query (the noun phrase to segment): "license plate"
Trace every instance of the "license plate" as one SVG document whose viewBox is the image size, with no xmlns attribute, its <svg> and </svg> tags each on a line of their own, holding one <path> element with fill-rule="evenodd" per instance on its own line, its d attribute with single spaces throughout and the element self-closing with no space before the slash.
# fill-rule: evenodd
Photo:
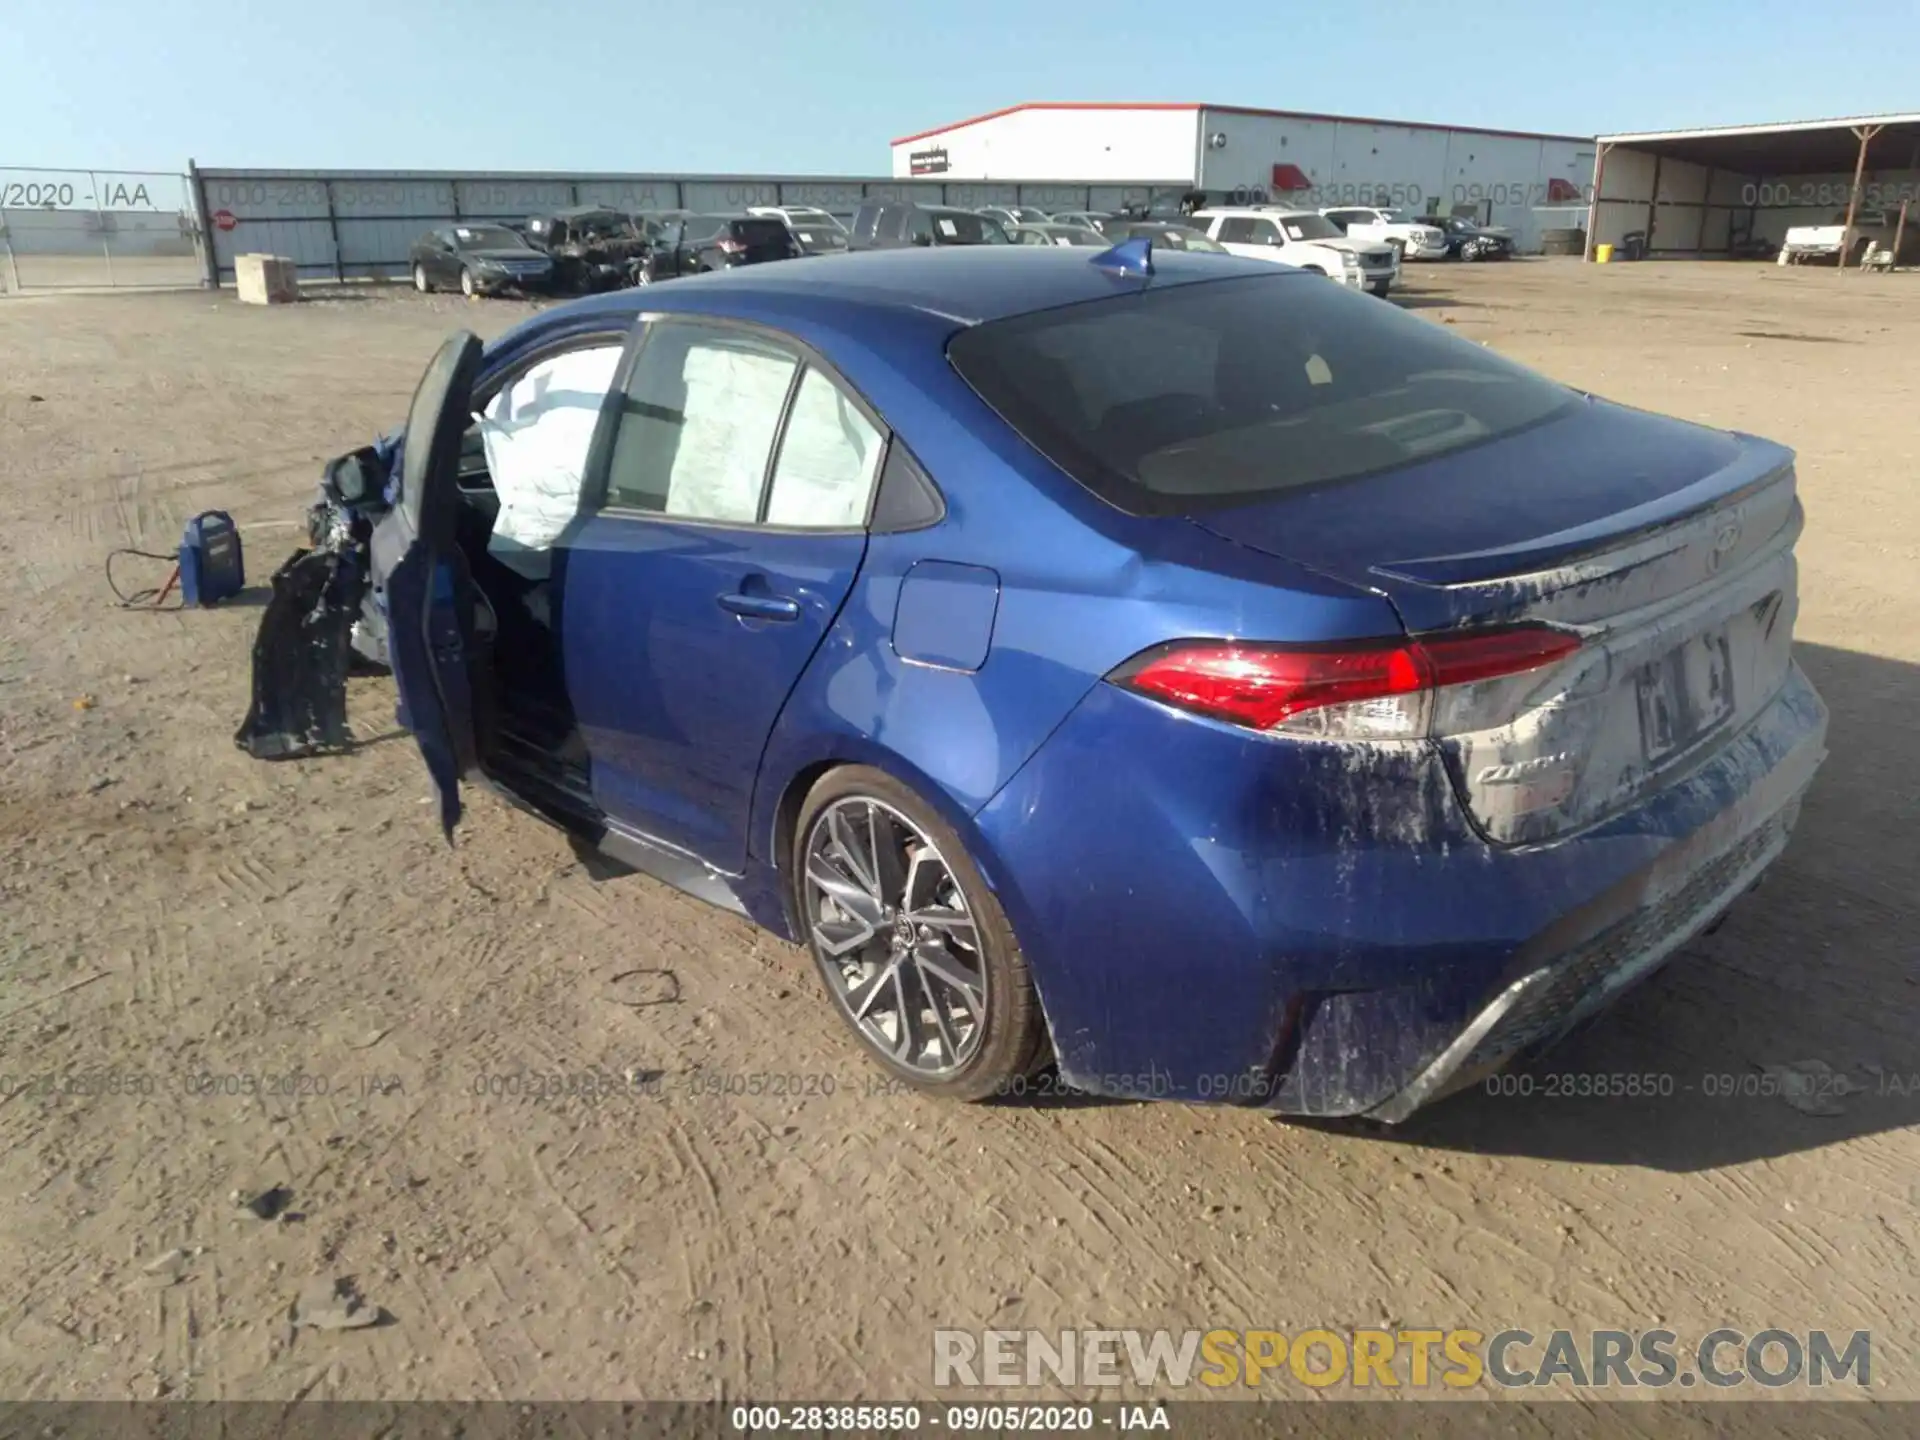
<svg viewBox="0 0 1920 1440">
<path fill-rule="evenodd" d="M 1689 639 L 1659 659 L 1641 667 L 1635 677 L 1644 755 L 1648 764 L 1653 765 L 1686 748 L 1721 725 L 1733 712 L 1732 672 L 1727 634 L 1723 627 Z"/>
</svg>

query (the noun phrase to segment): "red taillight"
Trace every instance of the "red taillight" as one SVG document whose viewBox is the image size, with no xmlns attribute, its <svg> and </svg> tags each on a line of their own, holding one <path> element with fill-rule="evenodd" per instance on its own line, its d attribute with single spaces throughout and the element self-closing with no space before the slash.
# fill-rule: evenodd
<svg viewBox="0 0 1920 1440">
<path fill-rule="evenodd" d="M 1258 729 L 1269 729 L 1313 708 L 1414 692 L 1426 688 L 1426 671 L 1419 653 L 1409 646 L 1373 649 L 1294 649 L 1216 642 L 1185 642 L 1162 650 L 1114 675 L 1118 683 L 1176 706 Z"/>
<path fill-rule="evenodd" d="M 1427 635 L 1415 643 L 1430 659 L 1436 688 L 1522 673 L 1556 661 L 1580 648 L 1581 641 L 1577 635 L 1540 625 L 1523 625 L 1506 628 L 1446 635 Z"/>
<path fill-rule="evenodd" d="M 1348 707 L 1352 723 L 1341 733 L 1408 738 L 1425 732 L 1425 706 L 1406 704 L 1403 697 L 1420 697 L 1439 688 L 1523 673 L 1556 661 L 1579 647 L 1579 637 L 1540 626 L 1518 627 L 1358 645 L 1311 647 L 1220 641 L 1180 641 L 1147 652 L 1113 673 L 1113 682 L 1178 707 L 1255 729 L 1270 730 L 1329 707 Z"/>
</svg>

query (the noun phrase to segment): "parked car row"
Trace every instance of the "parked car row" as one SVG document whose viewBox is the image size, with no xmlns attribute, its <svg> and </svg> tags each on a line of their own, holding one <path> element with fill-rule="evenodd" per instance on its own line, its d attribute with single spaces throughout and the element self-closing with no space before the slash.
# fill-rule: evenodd
<svg viewBox="0 0 1920 1440">
<path fill-rule="evenodd" d="M 1177 218 L 1085 210 L 1050 214 L 1031 206 L 953 207 L 874 197 L 844 219 L 816 206 L 758 206 L 739 213 L 625 212 L 610 207 L 579 206 L 531 217 L 523 223 L 472 222 L 441 227 L 419 238 L 411 252 L 412 281 L 421 292 L 456 288 L 469 297 L 504 292 L 593 293 L 739 266 L 856 250 L 980 245 L 1103 246 L 1146 235 L 1160 248 L 1235 255 L 1297 266 L 1384 298 L 1391 291 L 1402 260 L 1505 258 L 1514 249 L 1510 233 L 1455 217 L 1418 216 L 1368 206 L 1315 211 L 1274 205 L 1185 209 Z"/>
<path fill-rule="evenodd" d="M 483 222 L 449 225 L 426 233 L 413 244 L 410 258 L 412 282 L 422 292 L 456 288 L 470 297 L 511 291 L 569 294 L 594 293 L 747 264 L 829 253 L 847 248 L 846 230 L 827 212 L 802 207 L 760 208 L 741 213 L 701 214 L 681 210 L 634 214 L 602 207 L 577 207 L 532 217 L 518 224 Z"/>
</svg>

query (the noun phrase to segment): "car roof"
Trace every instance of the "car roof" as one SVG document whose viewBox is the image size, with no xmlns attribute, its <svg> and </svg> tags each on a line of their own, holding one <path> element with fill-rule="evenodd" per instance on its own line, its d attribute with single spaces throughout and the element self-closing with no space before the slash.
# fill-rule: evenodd
<svg viewBox="0 0 1920 1440">
<path fill-rule="evenodd" d="M 915 312 L 969 325 L 1106 297 L 1139 285 L 1094 265 L 1088 248 L 991 246 L 882 249 L 821 256 L 800 262 L 765 264 L 675 280 L 672 284 L 617 291 L 542 312 L 541 320 L 589 312 L 706 311 L 748 319 L 828 306 L 873 314 Z M 1155 255 L 1155 275 L 1149 283 L 1155 289 L 1241 277 L 1268 277 L 1293 274 L 1265 262 L 1166 251 Z"/>
<path fill-rule="evenodd" d="M 1283 216 L 1318 216 L 1321 212 L 1307 208 L 1272 206 L 1259 206 L 1208 207 L 1195 212 L 1194 218 L 1215 217 L 1246 217 L 1275 218 Z M 1336 207 L 1341 208 L 1373 208 L 1369 207 Z"/>
</svg>

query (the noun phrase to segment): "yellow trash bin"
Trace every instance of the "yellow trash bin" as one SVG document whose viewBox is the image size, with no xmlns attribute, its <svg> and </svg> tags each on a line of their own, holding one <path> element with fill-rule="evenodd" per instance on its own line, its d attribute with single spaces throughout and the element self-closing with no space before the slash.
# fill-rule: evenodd
<svg viewBox="0 0 1920 1440">
<path fill-rule="evenodd" d="M 1614 248 L 1610 243 L 1596 244 L 1594 252 L 1596 263 L 1610 263 Z"/>
</svg>

